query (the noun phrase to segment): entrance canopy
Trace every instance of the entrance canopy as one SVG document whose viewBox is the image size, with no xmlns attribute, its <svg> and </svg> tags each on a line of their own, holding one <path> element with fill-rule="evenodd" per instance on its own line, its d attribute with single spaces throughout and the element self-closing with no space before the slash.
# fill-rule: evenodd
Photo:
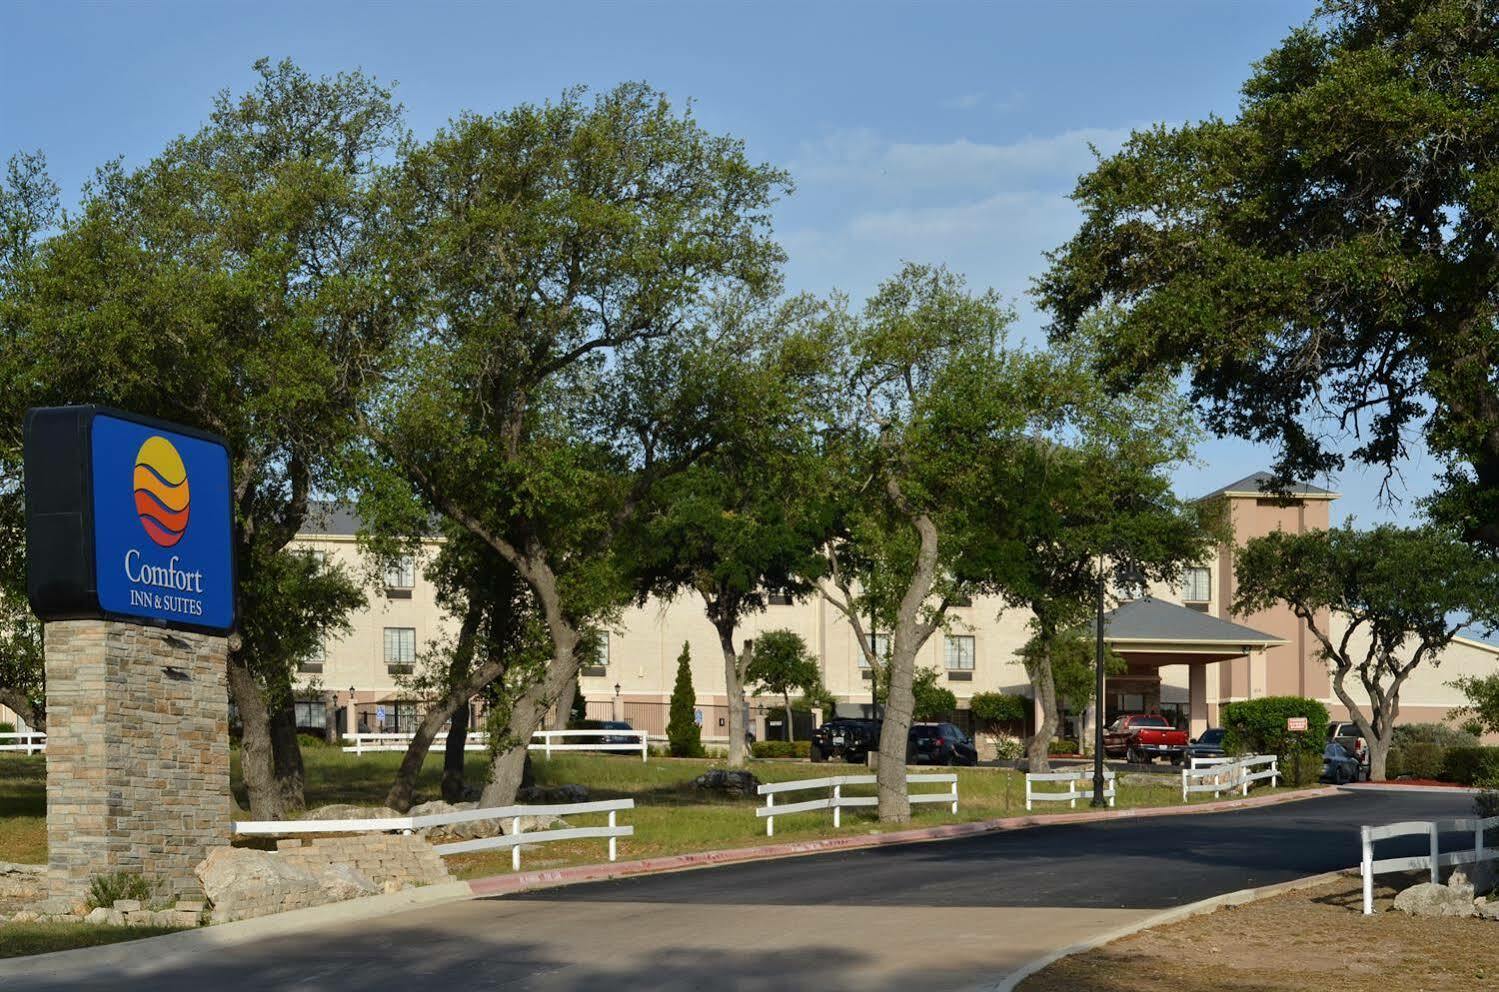
<svg viewBox="0 0 1499 992">
<path fill-rule="evenodd" d="M 1202 612 L 1148 597 L 1126 602 L 1105 614 L 1104 642 L 1136 665 L 1200 665 L 1248 655 L 1253 652 L 1289 643 L 1284 639 Z"/>
</svg>

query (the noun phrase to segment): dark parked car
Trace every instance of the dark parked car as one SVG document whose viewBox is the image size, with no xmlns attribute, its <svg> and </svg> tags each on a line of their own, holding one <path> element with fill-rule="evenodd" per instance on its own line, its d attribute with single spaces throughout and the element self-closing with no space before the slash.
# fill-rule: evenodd
<svg viewBox="0 0 1499 992">
<path fill-rule="evenodd" d="M 850 718 L 836 718 L 823 724 L 814 734 L 810 746 L 810 759 L 814 762 L 821 762 L 840 757 L 850 763 L 857 763 L 865 761 L 869 752 L 878 750 L 882 721 L 872 719 Z"/>
<path fill-rule="evenodd" d="M 1325 747 L 1322 780 L 1340 785 L 1358 781 L 1363 771 L 1363 764 L 1342 745 L 1334 741 L 1329 741 Z"/>
<path fill-rule="evenodd" d="M 1348 753 L 1359 760 L 1364 767 L 1366 776 L 1370 758 L 1366 739 L 1360 733 L 1356 724 L 1349 722 L 1337 722 L 1329 722 L 1327 736 L 1329 741 L 1341 744 Z"/>
<path fill-rule="evenodd" d="M 606 735 L 597 739 L 603 744 L 619 745 L 621 744 L 638 745 L 639 741 L 638 735 L 632 733 L 619 735 Z M 628 721 L 602 721 L 599 730 L 613 730 L 634 731 L 632 727 Z"/>
<path fill-rule="evenodd" d="M 1225 757 L 1226 753 L 1222 744 L 1227 732 L 1222 728 L 1212 728 L 1205 731 L 1201 736 L 1190 741 L 1185 752 L 1186 759 L 1196 758 Z"/>
<path fill-rule="evenodd" d="M 909 737 L 908 760 L 915 764 L 958 765 L 973 766 L 978 761 L 976 748 L 972 740 L 958 727 L 950 723 L 921 723 L 911 726 Z"/>
</svg>

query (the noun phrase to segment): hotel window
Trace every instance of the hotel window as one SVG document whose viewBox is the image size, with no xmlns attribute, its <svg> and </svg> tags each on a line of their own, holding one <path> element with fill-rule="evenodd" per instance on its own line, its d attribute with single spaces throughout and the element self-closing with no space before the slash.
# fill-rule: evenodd
<svg viewBox="0 0 1499 992">
<path fill-rule="evenodd" d="M 607 665 L 609 664 L 610 636 L 607 631 L 600 634 L 592 657 L 581 666 L 580 675 L 591 677 L 605 677 L 607 673 Z"/>
<path fill-rule="evenodd" d="M 1188 568 L 1183 576 L 1182 597 L 1185 604 L 1201 604 L 1203 609 L 1211 598 L 1211 587 L 1210 570 L 1205 567 Z"/>
<path fill-rule="evenodd" d="M 411 556 L 404 556 L 387 566 L 385 573 L 386 594 L 388 598 L 410 598 L 415 576 L 415 562 Z"/>
<path fill-rule="evenodd" d="M 386 627 L 384 631 L 384 656 L 388 671 L 392 674 L 409 674 L 415 664 L 415 628 Z"/>
<path fill-rule="evenodd" d="M 951 680 L 971 680 L 975 664 L 975 638 L 971 635 L 946 635 L 945 640 L 945 667 Z"/>
<path fill-rule="evenodd" d="M 310 548 L 305 550 L 308 556 L 320 569 L 326 566 L 327 558 L 327 553 L 326 549 Z"/>
<path fill-rule="evenodd" d="M 325 703 L 320 701 L 294 701 L 295 725 L 300 730 L 306 730 L 323 731 L 326 727 L 327 712 Z"/>
<path fill-rule="evenodd" d="M 792 605 L 793 601 L 793 597 L 791 593 L 788 589 L 783 588 L 770 591 L 767 595 L 767 603 L 770 605 Z"/>
<path fill-rule="evenodd" d="M 326 651 L 324 643 L 320 640 L 298 663 L 298 671 L 303 673 L 318 674 L 323 672 L 326 656 Z"/>
<path fill-rule="evenodd" d="M 876 633 L 873 635 L 874 653 L 882 664 L 889 659 L 892 646 L 889 634 Z M 858 666 L 861 670 L 862 677 L 867 679 L 872 677 L 872 671 L 866 653 L 861 649 L 858 653 Z"/>
</svg>

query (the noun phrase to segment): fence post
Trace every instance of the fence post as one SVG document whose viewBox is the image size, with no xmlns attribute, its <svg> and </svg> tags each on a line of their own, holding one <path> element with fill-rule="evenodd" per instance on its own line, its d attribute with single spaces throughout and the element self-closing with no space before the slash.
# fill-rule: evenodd
<svg viewBox="0 0 1499 992">
<path fill-rule="evenodd" d="M 551 756 L 551 737 L 550 732 L 542 732 L 545 752 L 544 756 L 549 760 Z"/>
<path fill-rule="evenodd" d="M 1025 778 L 1025 807 L 1027 811 L 1032 811 L 1032 782 L 1028 773 Z"/>
<path fill-rule="evenodd" d="M 617 838 L 611 834 L 608 841 L 609 862 L 616 862 L 617 852 Z M 617 826 L 616 811 L 610 810 L 608 814 L 608 825 L 611 830 Z"/>
<path fill-rule="evenodd" d="M 1250 766 L 1247 759 L 1243 759 L 1239 765 L 1239 776 L 1242 788 L 1241 793 L 1241 797 L 1247 797 L 1249 790 L 1249 784 Z"/>
<path fill-rule="evenodd" d="M 1181 774 L 1182 782 L 1182 799 L 1183 803 L 1189 802 L 1188 783 L 1189 779 L 1188 774 L 1188 768 L 1183 767 Z"/>
<path fill-rule="evenodd" d="M 648 763 L 648 739 L 646 731 L 640 731 L 639 735 L 642 763 Z"/>
<path fill-rule="evenodd" d="M 1373 915 L 1373 899 L 1372 842 L 1370 838 L 1370 830 L 1369 826 L 1362 826 L 1361 831 L 1361 862 L 1360 867 L 1363 886 L 1363 909 L 1364 915 Z"/>
<path fill-rule="evenodd" d="M 1272 773 L 1272 788 L 1277 788 L 1279 783 L 1278 762 L 1278 755 L 1272 755 L 1271 767 Z"/>
<path fill-rule="evenodd" d="M 1110 779 L 1106 777 L 1105 785 L 1108 807 L 1115 808 L 1118 789 L 1118 782 L 1117 777 Z"/>
<path fill-rule="evenodd" d="M 955 816 L 958 812 L 958 804 L 959 800 L 958 793 L 958 785 L 956 775 L 951 784 L 951 794 L 952 798 L 951 807 L 951 811 Z"/>
<path fill-rule="evenodd" d="M 774 814 L 772 813 L 766 816 L 767 837 L 774 837 Z M 768 793 L 766 796 L 766 804 L 768 809 L 774 809 L 774 793 Z"/>
<path fill-rule="evenodd" d="M 1484 861 L 1484 834 L 1483 819 L 1480 818 L 1475 821 L 1475 836 L 1474 841 L 1475 845 L 1474 849 L 1475 855 L 1474 861 L 1475 867 Z"/>
<path fill-rule="evenodd" d="M 1438 884 L 1440 875 L 1439 856 L 1439 834 L 1437 822 L 1433 821 L 1429 825 L 1430 847 L 1430 859 L 1431 863 L 1430 880 L 1432 884 Z"/>
<path fill-rule="evenodd" d="M 1069 793 L 1076 793 L 1077 789 L 1076 786 L 1079 780 L 1074 779 L 1069 781 L 1068 786 Z M 1069 800 L 1069 808 L 1076 809 L 1076 797 L 1075 796 Z"/>
<path fill-rule="evenodd" d="M 519 871 L 521 854 L 520 849 L 520 844 L 517 842 L 512 848 L 512 870 Z M 521 820 L 519 816 L 515 816 L 512 820 L 512 835 L 518 838 L 521 832 Z"/>
<path fill-rule="evenodd" d="M 832 789 L 833 811 L 833 825 L 836 829 L 841 827 L 841 783 L 835 782 Z"/>
</svg>

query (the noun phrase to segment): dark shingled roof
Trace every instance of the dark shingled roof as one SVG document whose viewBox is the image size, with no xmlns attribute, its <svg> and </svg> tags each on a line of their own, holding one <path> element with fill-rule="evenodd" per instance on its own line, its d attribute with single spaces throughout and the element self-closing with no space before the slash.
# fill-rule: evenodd
<svg viewBox="0 0 1499 992">
<path fill-rule="evenodd" d="M 310 502 L 308 512 L 300 533 L 310 535 L 329 535 L 352 536 L 358 533 L 360 521 L 350 504 L 340 502 L 315 500 Z"/>
<path fill-rule="evenodd" d="M 1105 641 L 1177 641 L 1193 643 L 1223 643 L 1229 645 L 1258 645 L 1286 643 L 1281 638 L 1189 608 L 1150 597 L 1123 603 L 1105 615 Z"/>
<path fill-rule="evenodd" d="M 1273 475 L 1269 471 L 1259 471 L 1211 492 L 1200 498 L 1204 500 L 1227 494 L 1260 493 L 1273 498 L 1281 493 L 1271 486 Z M 1337 497 L 1339 493 L 1310 484 L 1295 484 L 1285 491 L 1294 496 L 1327 497 Z"/>
</svg>

